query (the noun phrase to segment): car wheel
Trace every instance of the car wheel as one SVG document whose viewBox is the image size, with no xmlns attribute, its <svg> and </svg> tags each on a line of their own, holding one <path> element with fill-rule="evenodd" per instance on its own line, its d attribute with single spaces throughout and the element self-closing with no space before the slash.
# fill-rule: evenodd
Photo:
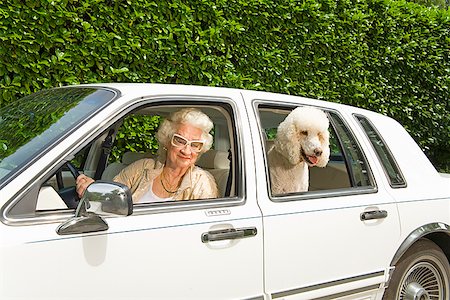
<svg viewBox="0 0 450 300">
<path fill-rule="evenodd" d="M 420 239 L 407 250 L 395 267 L 391 280 L 388 287 L 385 292 L 383 299 L 388 300 L 396 299 L 397 300 L 426 300 L 430 299 L 443 300 L 449 299 L 449 288 L 450 268 L 448 259 L 436 244 L 427 239 Z"/>
</svg>

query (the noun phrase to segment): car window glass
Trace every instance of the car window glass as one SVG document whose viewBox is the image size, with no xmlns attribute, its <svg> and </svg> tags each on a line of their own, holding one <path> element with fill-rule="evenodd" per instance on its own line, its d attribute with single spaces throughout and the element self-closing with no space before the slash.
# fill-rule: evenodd
<svg viewBox="0 0 450 300">
<path fill-rule="evenodd" d="M 335 113 L 331 112 L 330 114 L 332 123 L 336 130 L 339 140 L 344 151 L 344 155 L 346 164 L 348 165 L 348 169 L 350 173 L 350 178 L 352 182 L 352 187 L 369 187 L 374 186 L 373 181 L 369 167 L 366 159 L 361 149 L 354 136 L 349 129 L 345 124 L 341 118 Z"/>
<path fill-rule="evenodd" d="M 371 143 L 380 161 L 391 186 L 394 187 L 406 187 L 406 182 L 391 152 L 379 133 L 378 132 L 373 125 L 367 118 L 360 115 L 355 115 L 355 116 Z"/>
<path fill-rule="evenodd" d="M 0 109 L 0 185 L 15 173 L 23 169 L 32 161 L 49 149 L 51 145 L 68 133 L 71 129 L 87 119 L 89 115 L 101 108 L 115 97 L 115 92 L 90 88 L 61 88 L 38 92 L 18 100 Z"/>
<path fill-rule="evenodd" d="M 370 187 L 373 185 L 367 163 L 357 142 L 347 127 L 338 115 L 332 112 L 326 112 L 330 121 L 329 134 L 330 154 L 328 164 L 324 167 L 309 167 L 309 185 L 308 192 L 314 192 L 318 191 L 348 189 L 354 187 Z M 267 159 L 267 152 L 273 146 L 274 140 L 277 135 L 277 130 L 278 126 L 292 110 L 292 107 L 286 107 L 263 105 L 259 105 L 259 112 L 262 133 L 265 143 L 266 160 Z M 269 162 L 266 161 L 266 166 L 269 167 Z"/>
</svg>

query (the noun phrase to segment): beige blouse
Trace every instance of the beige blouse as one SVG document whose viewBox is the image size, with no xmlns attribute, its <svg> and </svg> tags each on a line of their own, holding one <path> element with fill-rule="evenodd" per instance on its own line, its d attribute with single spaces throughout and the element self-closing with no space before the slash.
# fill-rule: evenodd
<svg viewBox="0 0 450 300">
<path fill-rule="evenodd" d="M 164 164 L 158 161 L 151 159 L 141 159 L 131 164 L 125 168 L 117 175 L 112 179 L 115 181 L 127 185 L 130 189 L 133 198 L 133 202 L 137 203 L 142 196 L 147 192 L 152 182 L 162 171 Z M 192 166 L 183 177 L 182 181 L 178 190 L 173 196 L 173 200 L 190 200 L 197 199 L 218 198 L 218 188 L 213 176 L 208 172 L 196 166 Z"/>
</svg>

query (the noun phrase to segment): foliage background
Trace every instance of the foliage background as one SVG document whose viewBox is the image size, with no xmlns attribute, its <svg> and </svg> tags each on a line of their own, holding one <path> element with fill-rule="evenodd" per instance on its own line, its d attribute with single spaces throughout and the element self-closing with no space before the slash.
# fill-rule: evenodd
<svg viewBox="0 0 450 300">
<path fill-rule="evenodd" d="M 159 146 L 158 142 L 156 139 L 155 134 L 162 120 L 161 116 L 138 116 L 132 115 L 125 118 L 124 122 L 119 129 L 109 157 L 109 162 L 120 162 L 124 153 L 127 152 L 144 152 L 156 154 Z"/>
<path fill-rule="evenodd" d="M 319 98 L 367 108 L 391 116 L 403 124 L 440 170 L 450 171 L 450 10 L 426 7 L 405 1 L 377 0 L 184 0 L 161 1 L 141 0 L 126 1 L 98 0 L 3 0 L 0 5 L 0 106 L 35 91 L 61 85 L 101 82 L 150 82 L 210 85 L 264 90 Z"/>
</svg>

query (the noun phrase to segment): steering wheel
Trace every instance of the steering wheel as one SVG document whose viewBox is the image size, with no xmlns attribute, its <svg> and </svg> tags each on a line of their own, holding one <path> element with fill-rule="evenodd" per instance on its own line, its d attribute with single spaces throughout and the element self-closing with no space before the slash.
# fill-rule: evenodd
<svg viewBox="0 0 450 300">
<path fill-rule="evenodd" d="M 78 205 L 80 199 L 76 191 L 76 186 L 70 186 L 72 187 L 63 188 L 59 190 L 59 194 L 62 198 L 68 208 L 75 209 Z M 76 179 L 80 174 L 80 173 L 77 169 L 72 163 L 68 161 L 64 164 L 69 170 L 71 174 L 74 178 L 76 181 Z"/>
<path fill-rule="evenodd" d="M 75 180 L 76 180 L 76 179 L 80 174 L 78 170 L 76 168 L 72 163 L 68 161 L 67 163 L 66 161 L 66 165 L 73 176 Z"/>
</svg>

